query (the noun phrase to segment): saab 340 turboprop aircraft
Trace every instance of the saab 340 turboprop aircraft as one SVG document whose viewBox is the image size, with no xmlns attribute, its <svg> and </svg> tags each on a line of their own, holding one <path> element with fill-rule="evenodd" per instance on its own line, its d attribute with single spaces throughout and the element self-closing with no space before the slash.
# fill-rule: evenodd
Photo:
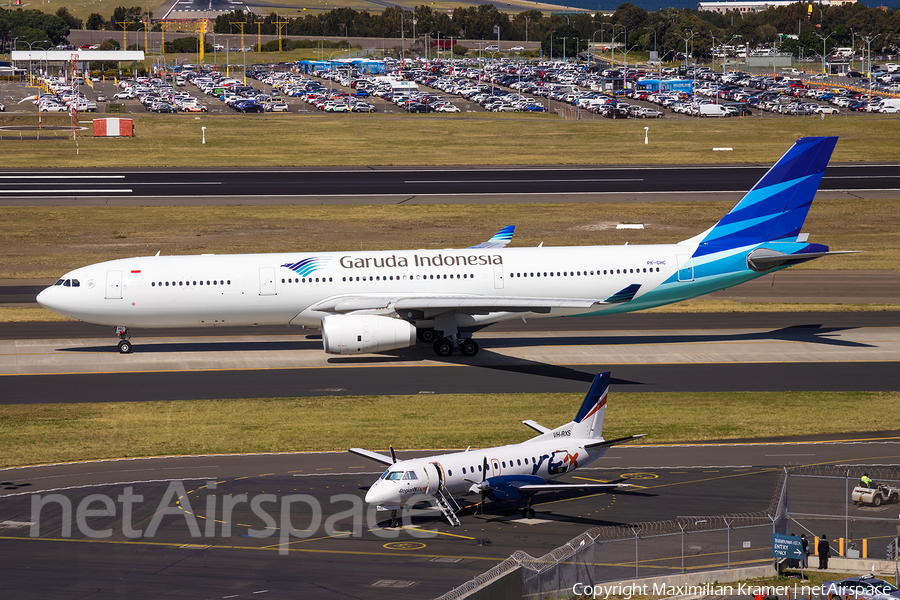
<svg viewBox="0 0 900 600">
<path fill-rule="evenodd" d="M 38 303 L 62 315 L 86 322 L 116 326 L 120 353 L 132 352 L 129 328 L 209 327 L 288 324 L 321 330 L 325 352 L 336 355 L 381 352 L 412 346 L 417 339 L 433 344 L 436 354 L 447 357 L 456 350 L 468 357 L 479 352 L 472 333 L 495 322 L 517 318 L 602 315 L 635 311 L 681 301 L 739 284 L 792 265 L 830 254 L 828 246 L 808 243 L 801 229 L 838 138 L 834 137 L 800 138 L 721 221 L 697 236 L 676 244 L 599 246 L 506 248 L 514 229 L 508 226 L 489 241 L 466 249 L 177 256 L 148 256 L 105 262 L 73 270 L 37 296 Z"/>
<path fill-rule="evenodd" d="M 643 434 L 611 440 L 603 440 L 602 433 L 611 373 L 604 372 L 596 375 L 592 385 L 573 421 L 551 430 L 529 420 L 522 422 L 541 433 L 525 443 L 397 461 L 391 448 L 391 457 L 359 448 L 350 448 L 350 452 L 390 466 L 366 492 L 365 502 L 378 505 L 379 510 L 392 510 L 392 525 L 396 524 L 398 511 L 409 501 L 415 504 L 429 497 L 435 501 L 452 526 L 460 525 L 456 512 L 460 511 L 453 495 L 480 494 L 495 501 L 527 501 L 522 516 L 533 519 L 532 499 L 535 493 L 552 491 L 615 489 L 629 484 L 607 483 L 579 484 L 553 483 L 553 479 L 594 462 L 612 446 L 640 438 Z"/>
</svg>

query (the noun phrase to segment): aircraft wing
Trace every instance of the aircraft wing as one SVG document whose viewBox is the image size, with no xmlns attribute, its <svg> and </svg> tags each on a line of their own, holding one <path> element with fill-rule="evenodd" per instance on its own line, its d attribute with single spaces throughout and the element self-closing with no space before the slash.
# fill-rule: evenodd
<svg viewBox="0 0 900 600">
<path fill-rule="evenodd" d="M 605 302 L 600 300 L 569 298 L 520 297 L 467 295 L 417 295 L 406 296 L 357 295 L 333 297 L 313 305 L 310 309 L 329 312 L 346 313 L 364 310 L 424 310 L 428 309 L 447 310 L 458 310 L 476 312 L 548 312 L 554 308 L 566 308 L 589 309 Z"/>
<path fill-rule="evenodd" d="M 360 448 L 350 448 L 349 452 L 377 462 L 382 464 L 389 465 L 393 464 L 394 462 L 392 458 L 378 453 Z"/>
<path fill-rule="evenodd" d="M 548 491 L 587 490 L 594 489 L 612 489 L 622 487 L 630 487 L 631 484 L 604 483 L 584 484 L 546 483 L 548 484 L 532 484 L 520 486 L 517 490 L 522 493 L 534 493 Z"/>
<path fill-rule="evenodd" d="M 509 244 L 512 239 L 515 228 L 515 226 L 506 226 L 500 230 L 500 231 L 487 241 L 477 245 L 470 247 L 470 249 L 479 249 L 502 248 Z"/>
</svg>

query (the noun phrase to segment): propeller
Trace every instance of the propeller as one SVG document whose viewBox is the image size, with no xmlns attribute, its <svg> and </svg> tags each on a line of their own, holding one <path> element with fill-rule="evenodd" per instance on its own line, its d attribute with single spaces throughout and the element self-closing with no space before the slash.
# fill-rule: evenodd
<svg viewBox="0 0 900 600">
<path fill-rule="evenodd" d="M 397 464 L 397 460 L 395 452 L 392 445 L 389 446 L 390 452 L 393 463 L 393 464 Z"/>
<path fill-rule="evenodd" d="M 479 483 L 469 479 L 465 480 L 474 483 L 469 489 L 469 493 L 480 493 L 481 497 L 480 505 L 481 505 L 483 511 L 484 504 L 487 494 L 490 490 L 490 485 L 486 483 L 487 476 L 487 472 L 489 465 L 486 455 L 483 460 L 482 471 L 482 479 Z"/>
</svg>

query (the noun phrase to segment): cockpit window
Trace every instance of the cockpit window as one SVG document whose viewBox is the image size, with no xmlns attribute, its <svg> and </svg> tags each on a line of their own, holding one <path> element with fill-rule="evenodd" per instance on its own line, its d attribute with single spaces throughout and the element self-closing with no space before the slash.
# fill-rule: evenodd
<svg viewBox="0 0 900 600">
<path fill-rule="evenodd" d="M 403 478 L 405 480 L 417 480 L 417 476 L 415 472 L 413 471 L 408 471 L 404 473 Z"/>
<path fill-rule="evenodd" d="M 386 479 L 389 480 L 399 480 L 403 478 L 404 472 L 402 471 L 393 471 L 395 472 L 391 472 L 387 473 Z"/>
<path fill-rule="evenodd" d="M 63 279 L 59 279 L 54 285 L 54 286 L 58 286 L 63 285 L 64 281 Z"/>
<path fill-rule="evenodd" d="M 80 287 L 80 281 L 76 279 L 72 279 L 72 287 Z"/>
<path fill-rule="evenodd" d="M 385 479 L 390 472 L 390 469 L 387 469 L 381 476 L 379 479 Z"/>
<path fill-rule="evenodd" d="M 71 287 L 71 280 L 68 280 L 68 279 L 64 281 L 64 287 Z"/>
</svg>

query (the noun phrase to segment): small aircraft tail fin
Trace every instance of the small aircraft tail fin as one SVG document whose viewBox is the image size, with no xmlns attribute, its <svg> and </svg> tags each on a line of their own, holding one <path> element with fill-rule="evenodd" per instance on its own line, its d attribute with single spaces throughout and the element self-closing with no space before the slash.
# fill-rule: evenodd
<svg viewBox="0 0 900 600">
<path fill-rule="evenodd" d="M 604 420 L 610 381 L 610 372 L 602 372 L 597 374 L 573 422 L 572 436 L 579 439 L 596 438 L 601 438 Z"/>
<path fill-rule="evenodd" d="M 574 420 L 557 428 L 550 430 L 531 421 L 523 421 L 525 423 L 543 434 L 529 440 L 529 442 L 543 441 L 551 439 L 601 439 L 611 372 L 601 372 L 596 375 L 590 388 Z"/>
<path fill-rule="evenodd" d="M 739 247 L 774 241 L 795 242 L 798 237 L 837 141 L 837 137 L 808 137 L 798 139 L 794 144 L 729 213 L 710 229 L 689 241 L 699 241 L 699 247 L 693 256 L 700 256 Z"/>
</svg>

